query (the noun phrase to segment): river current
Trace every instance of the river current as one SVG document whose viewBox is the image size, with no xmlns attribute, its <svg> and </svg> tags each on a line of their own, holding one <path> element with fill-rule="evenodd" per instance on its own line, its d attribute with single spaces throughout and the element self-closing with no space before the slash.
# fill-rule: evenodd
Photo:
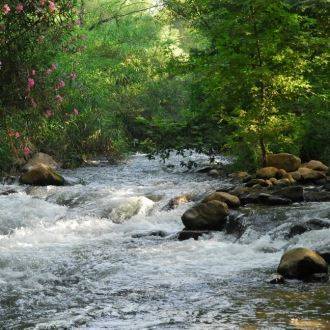
<svg viewBox="0 0 330 330">
<path fill-rule="evenodd" d="M 246 207 L 245 211 L 249 226 L 240 239 L 220 232 L 197 240 L 178 241 L 175 234 L 183 228 L 180 217 L 194 202 L 184 204 L 173 210 L 165 210 L 164 206 L 171 198 L 186 193 L 200 194 L 231 185 L 227 179 L 214 179 L 180 167 L 180 156 L 172 156 L 169 161 L 173 166 L 167 166 L 157 159 L 149 161 L 144 155 L 138 154 L 119 165 L 104 165 L 62 171 L 63 175 L 76 183 L 65 187 L 30 187 L 15 185 L 1 185 L 0 192 L 13 188 L 17 193 L 0 196 L 0 329 L 246 329 L 330 329 L 330 283 L 306 283 L 291 281 L 284 285 L 272 285 L 267 283 L 270 274 L 274 272 L 285 249 L 300 246 L 322 249 L 330 246 L 330 229 L 315 230 L 287 239 L 285 235 L 290 225 L 306 219 L 323 219 L 330 222 L 330 203 L 309 203 L 293 205 L 289 207 Z M 193 159 L 200 163 L 206 161 L 206 156 L 194 154 Z M 224 157 L 219 161 L 228 162 Z"/>
</svg>

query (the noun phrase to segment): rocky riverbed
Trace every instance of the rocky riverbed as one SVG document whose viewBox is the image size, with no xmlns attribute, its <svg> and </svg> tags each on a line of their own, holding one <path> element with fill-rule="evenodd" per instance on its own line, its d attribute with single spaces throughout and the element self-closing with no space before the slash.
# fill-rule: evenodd
<svg viewBox="0 0 330 330">
<path fill-rule="evenodd" d="M 238 329 L 270 328 L 283 329 L 328 329 L 330 316 L 328 299 L 330 292 L 329 282 L 309 282 L 290 280 L 281 286 L 268 283 L 270 275 L 276 271 L 283 253 L 296 247 L 305 247 L 325 253 L 330 245 L 330 202 L 306 199 L 310 191 L 327 191 L 324 186 L 304 183 L 301 200 L 298 189 L 294 194 L 299 198 L 288 203 L 269 203 L 270 195 L 289 199 L 274 192 L 289 187 L 283 184 L 276 188 L 255 182 L 254 186 L 244 187 L 253 179 L 270 180 L 265 178 L 251 178 L 245 182 L 217 174 L 198 173 L 194 170 L 188 171 L 180 166 L 182 159 L 178 156 L 172 156 L 169 167 L 158 160 L 149 161 L 144 155 L 135 155 L 122 164 L 110 166 L 102 163 L 97 166 L 59 171 L 68 184 L 64 186 L 27 186 L 13 182 L 0 186 L 0 328 L 36 328 L 41 329 L 83 327 L 90 328 L 133 329 L 179 329 Z M 182 215 L 212 195 L 216 191 L 239 197 L 240 205 L 235 205 L 235 198 L 221 206 L 226 223 L 220 228 L 199 228 L 195 238 L 183 233 Z M 203 165 L 208 159 L 204 155 L 193 154 L 191 159 Z M 241 195 L 232 193 L 237 188 L 251 189 Z M 250 194 L 259 194 L 253 203 L 245 198 Z M 226 158 L 218 157 L 217 161 L 223 164 L 229 163 Z M 180 240 L 179 235 L 187 235 Z"/>
</svg>

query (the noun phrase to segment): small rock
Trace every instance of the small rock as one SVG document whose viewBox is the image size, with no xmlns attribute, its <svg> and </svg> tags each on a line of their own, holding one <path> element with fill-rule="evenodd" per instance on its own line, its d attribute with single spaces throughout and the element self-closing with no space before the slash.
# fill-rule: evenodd
<svg viewBox="0 0 330 330">
<path fill-rule="evenodd" d="M 220 176 L 220 172 L 216 169 L 213 169 L 208 172 L 208 176 L 213 177 L 215 178 Z"/>
<path fill-rule="evenodd" d="M 17 193 L 17 191 L 13 189 L 10 189 L 2 192 L 0 192 L 0 196 L 6 196 L 8 195 Z"/>
<path fill-rule="evenodd" d="M 289 232 L 286 236 L 286 238 L 291 238 L 297 235 L 300 235 L 308 231 L 315 230 L 319 230 L 327 228 L 330 228 L 330 221 L 328 221 L 320 219 L 313 219 L 306 221 L 307 222 L 297 224 L 292 227 L 291 227 Z"/>
<path fill-rule="evenodd" d="M 235 212 L 237 213 L 231 213 L 228 218 L 226 222 L 224 230 L 227 233 L 225 234 L 234 235 L 238 238 L 240 238 L 243 234 L 245 232 L 246 226 L 244 215 L 244 214 L 239 213 Z"/>
<path fill-rule="evenodd" d="M 300 181 L 302 177 L 301 176 L 300 172 L 298 171 L 293 171 L 295 172 L 291 172 L 287 173 L 290 174 L 292 178 L 296 181 Z"/>
<path fill-rule="evenodd" d="M 199 237 L 203 235 L 209 235 L 210 233 L 210 231 L 200 230 L 189 230 L 185 229 L 180 232 L 179 232 L 178 236 L 178 240 L 180 241 L 187 240 L 193 238 L 194 240 L 198 240 Z"/>
<path fill-rule="evenodd" d="M 243 180 L 250 176 L 248 172 L 240 171 L 239 172 L 235 172 L 228 175 L 229 177 L 234 179 Z"/>
<path fill-rule="evenodd" d="M 182 204 L 184 204 L 190 202 L 192 199 L 192 195 L 188 194 L 186 194 L 184 195 L 178 196 L 171 199 L 163 209 L 168 210 L 174 209 L 175 208 Z"/>
<path fill-rule="evenodd" d="M 285 279 L 282 275 L 278 274 L 273 274 L 269 280 L 268 283 L 273 284 L 283 284 L 285 283 Z"/>
<path fill-rule="evenodd" d="M 210 201 L 215 200 L 219 201 L 224 202 L 230 207 L 234 208 L 238 208 L 240 205 L 240 201 L 238 197 L 234 195 L 229 194 L 229 193 L 217 191 L 206 197 L 205 199 L 201 202 L 206 203 Z"/>
<path fill-rule="evenodd" d="M 282 178 L 284 179 L 280 179 L 278 180 L 276 185 L 279 186 L 288 186 L 292 184 L 288 178 Z"/>
<path fill-rule="evenodd" d="M 140 233 L 134 234 L 133 233 L 132 238 L 136 238 L 151 237 L 159 237 L 163 238 L 169 235 L 166 232 L 159 230 L 155 231 L 153 231 L 145 233 Z"/>
<path fill-rule="evenodd" d="M 313 274 L 322 273 L 328 274 L 328 266 L 326 262 L 319 254 L 312 250 L 307 248 L 295 248 L 284 253 L 280 261 L 277 271 L 278 273 L 286 278 L 293 278 L 306 280 L 312 277 Z"/>
<path fill-rule="evenodd" d="M 261 179 L 253 179 L 251 180 L 244 185 L 247 187 L 252 187 L 256 185 L 259 185 L 263 187 L 268 187 L 269 185 L 265 180 Z"/>
</svg>

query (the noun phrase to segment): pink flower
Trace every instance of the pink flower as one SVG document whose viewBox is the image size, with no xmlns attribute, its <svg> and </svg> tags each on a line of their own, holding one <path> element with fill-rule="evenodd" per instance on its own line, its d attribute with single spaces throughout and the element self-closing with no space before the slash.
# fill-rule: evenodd
<svg viewBox="0 0 330 330">
<path fill-rule="evenodd" d="M 43 7 L 44 6 L 46 1 L 45 0 L 40 0 L 39 2 L 41 7 L 42 6 Z"/>
<path fill-rule="evenodd" d="M 57 65 L 54 63 L 50 65 L 52 66 L 50 67 L 52 71 L 55 71 L 57 69 Z"/>
<path fill-rule="evenodd" d="M 65 82 L 62 80 L 60 80 L 59 85 L 58 83 L 59 88 L 64 88 L 65 86 Z"/>
<path fill-rule="evenodd" d="M 31 76 L 35 76 L 36 74 L 36 70 L 32 69 L 31 72 Z"/>
<path fill-rule="evenodd" d="M 50 68 L 46 70 L 46 75 L 49 75 L 53 72 Z"/>
<path fill-rule="evenodd" d="M 35 86 L 35 82 L 34 79 L 30 78 L 28 78 L 28 88 L 29 90 L 33 88 Z"/>
<path fill-rule="evenodd" d="M 2 10 L 3 14 L 6 15 L 11 11 L 11 9 L 8 4 L 4 4 Z"/>
<path fill-rule="evenodd" d="M 18 138 L 20 137 L 20 133 L 19 132 L 15 132 L 15 137 Z"/>
<path fill-rule="evenodd" d="M 54 12 L 56 9 L 55 3 L 52 1 L 49 2 L 49 7 L 48 5 L 50 12 Z"/>
<path fill-rule="evenodd" d="M 73 114 L 75 115 L 79 115 L 79 111 L 75 108 L 73 110 Z"/>
<path fill-rule="evenodd" d="M 45 115 L 46 118 L 48 118 L 52 116 L 53 114 L 51 110 L 49 109 L 47 110 L 46 110 L 44 115 Z"/>
<path fill-rule="evenodd" d="M 74 80 L 77 78 L 77 74 L 74 72 L 73 71 L 70 75 L 70 77 L 73 81 Z"/>
<path fill-rule="evenodd" d="M 55 100 L 59 103 L 61 103 L 63 101 L 63 97 L 62 96 L 58 94 L 58 95 L 55 96 Z"/>
<path fill-rule="evenodd" d="M 22 3 L 18 3 L 20 4 L 17 4 L 16 8 L 16 12 L 19 13 L 23 11 L 24 9 L 24 7 Z"/>
<path fill-rule="evenodd" d="M 26 147 L 23 148 L 23 152 L 25 156 L 28 156 L 31 152 L 30 148 L 26 146 Z"/>
</svg>

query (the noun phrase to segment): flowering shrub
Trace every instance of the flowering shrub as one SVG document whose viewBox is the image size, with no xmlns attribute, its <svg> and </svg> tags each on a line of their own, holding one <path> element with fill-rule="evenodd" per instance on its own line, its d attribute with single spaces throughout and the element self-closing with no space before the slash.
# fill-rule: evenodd
<svg viewBox="0 0 330 330">
<path fill-rule="evenodd" d="M 9 140 L 10 150 L 14 158 L 28 156 L 32 150 L 29 135 L 33 134 L 29 126 L 32 121 L 36 122 L 42 118 L 48 119 L 54 116 L 56 112 L 60 113 L 61 107 L 65 105 L 65 93 L 66 81 L 73 81 L 76 77 L 75 73 L 64 74 L 58 71 L 55 58 L 58 53 L 63 50 L 63 45 L 70 41 L 76 25 L 77 16 L 75 10 L 77 0 L 32 0 L 28 1 L 12 0 L 5 0 L 0 2 L 0 126 L 3 130 L 0 135 L 6 135 Z M 18 128 L 17 118 L 16 114 L 21 114 L 22 122 L 25 122 L 24 132 L 19 130 L 24 128 Z M 7 119 L 15 114 L 17 122 Z"/>
</svg>

